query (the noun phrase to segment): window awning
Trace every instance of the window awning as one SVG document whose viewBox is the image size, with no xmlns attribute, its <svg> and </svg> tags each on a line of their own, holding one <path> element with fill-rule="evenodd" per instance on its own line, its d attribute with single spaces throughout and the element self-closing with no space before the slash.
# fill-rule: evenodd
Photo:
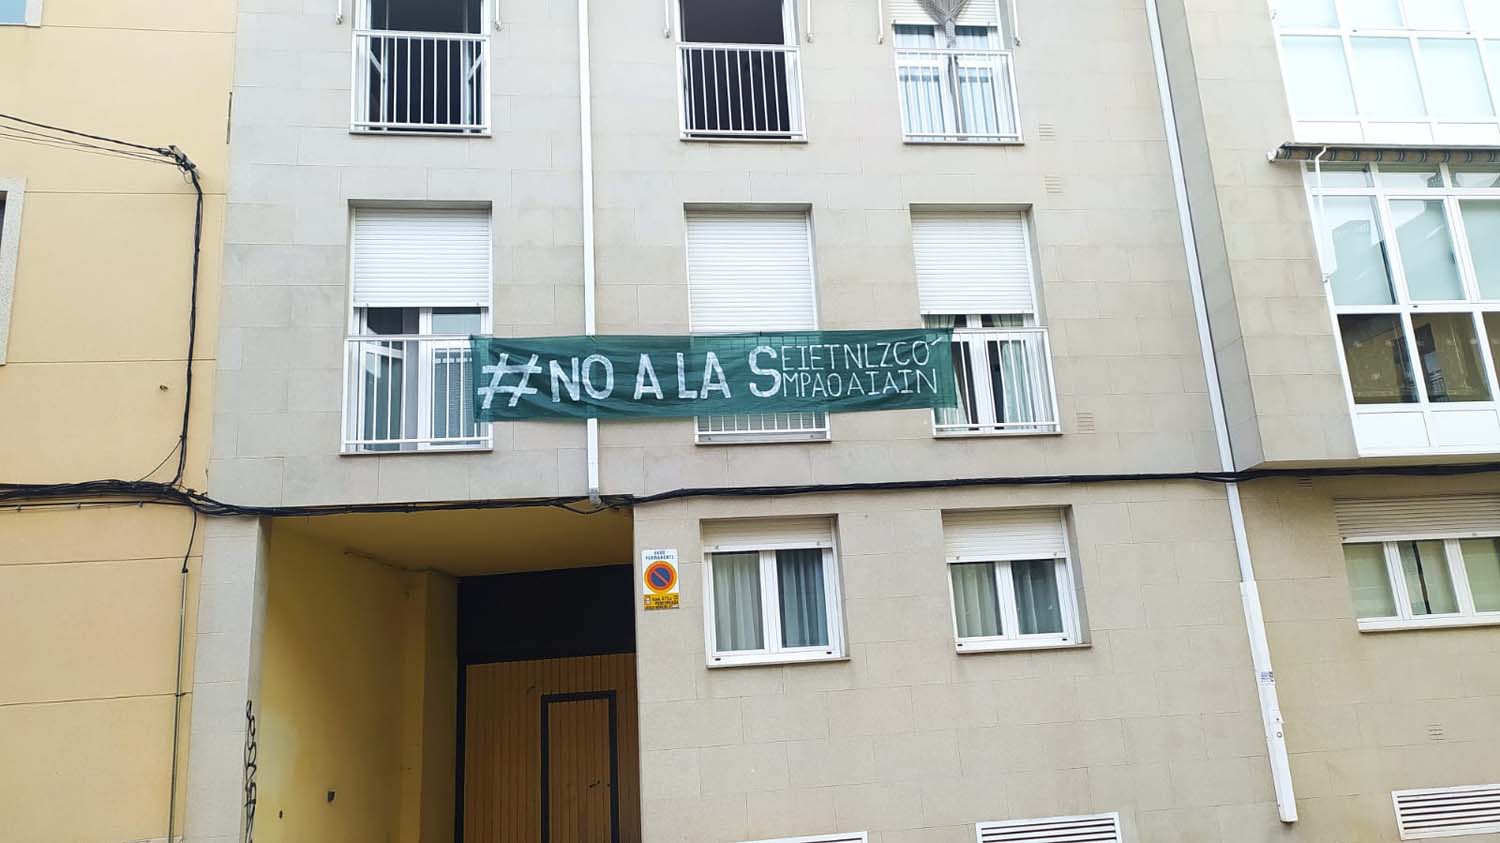
<svg viewBox="0 0 1500 843">
<path fill-rule="evenodd" d="M 1403 163 L 1422 164 L 1429 163 L 1500 164 L 1500 146 L 1440 147 L 1366 145 L 1345 144 L 1341 145 L 1323 145 L 1287 143 L 1272 152 L 1269 157 L 1270 161 L 1311 162 L 1318 159 L 1323 163 Z"/>
</svg>

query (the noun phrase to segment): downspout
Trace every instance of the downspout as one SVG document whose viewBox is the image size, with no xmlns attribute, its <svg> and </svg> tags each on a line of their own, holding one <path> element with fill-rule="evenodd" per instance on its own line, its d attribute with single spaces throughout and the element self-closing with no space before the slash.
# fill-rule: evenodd
<svg viewBox="0 0 1500 843">
<path fill-rule="evenodd" d="M 590 336 L 597 334 L 595 291 L 596 286 L 593 163 L 592 155 L 591 81 L 588 0 L 578 0 L 580 126 L 582 199 L 583 287 L 585 333 Z M 597 506 L 600 501 L 600 473 L 598 419 L 592 416 L 586 422 L 587 481 L 589 499 Z"/>
<path fill-rule="evenodd" d="M 1212 410 L 1221 471 L 1232 472 L 1235 468 L 1221 384 L 1212 341 L 1200 261 L 1191 214 L 1181 145 L 1169 82 L 1157 0 L 1146 0 L 1147 15 L 1180 223 L 1209 398 Z M 1241 580 L 1240 587 L 1271 770 L 1280 819 L 1285 823 L 1296 822 L 1298 817 L 1281 712 L 1255 573 L 1248 543 L 1238 483 L 1226 483 L 1226 495 Z"/>
</svg>

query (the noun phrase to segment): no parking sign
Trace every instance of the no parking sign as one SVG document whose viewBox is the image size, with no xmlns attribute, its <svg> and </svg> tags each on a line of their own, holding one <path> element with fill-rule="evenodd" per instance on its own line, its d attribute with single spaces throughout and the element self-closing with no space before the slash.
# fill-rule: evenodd
<svg viewBox="0 0 1500 843">
<path fill-rule="evenodd" d="M 680 594 L 677 565 L 678 557 L 676 549 L 655 549 L 642 551 L 642 566 L 643 604 L 645 610 L 670 609 L 678 608 L 680 604 Z"/>
</svg>

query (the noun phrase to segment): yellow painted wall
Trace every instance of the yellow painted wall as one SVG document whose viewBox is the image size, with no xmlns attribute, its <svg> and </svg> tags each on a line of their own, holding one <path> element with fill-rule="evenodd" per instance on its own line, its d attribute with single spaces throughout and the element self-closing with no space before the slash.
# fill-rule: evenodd
<svg viewBox="0 0 1500 843">
<path fill-rule="evenodd" d="M 182 561 L 188 555 L 187 629 L 194 629 L 201 532 L 190 550 L 191 514 L 171 508 L 0 509 L 0 839 L 22 841 L 133 841 L 167 837 Z M 26 179 L 7 359 L 0 374 L 0 484 L 144 477 L 176 447 L 183 400 L 193 202 L 191 189 L 172 167 L 49 148 L 0 137 L 0 178 Z M 100 0 L 45 0 L 41 27 L 0 26 L 0 111 L 38 121 L 155 145 L 176 144 L 198 163 L 207 189 L 193 419 L 186 483 L 203 489 L 208 450 L 227 151 L 224 133 L 233 64 L 234 0 L 154 0 L 147 4 Z M 188 734 L 191 694 L 184 697 L 180 735 Z M 181 681 L 191 690 L 191 634 Z M 170 479 L 174 457 L 152 479 Z M 179 769 L 186 771 L 186 739 L 179 746 Z M 176 830 L 182 828 L 183 799 L 179 797 Z"/>
<path fill-rule="evenodd" d="M 262 670 L 256 839 L 260 843 L 307 843 L 341 841 L 356 843 L 430 843 L 452 839 L 456 668 L 456 591 L 454 581 L 442 575 L 407 571 L 345 554 L 342 549 L 287 529 L 272 529 Z"/>
</svg>

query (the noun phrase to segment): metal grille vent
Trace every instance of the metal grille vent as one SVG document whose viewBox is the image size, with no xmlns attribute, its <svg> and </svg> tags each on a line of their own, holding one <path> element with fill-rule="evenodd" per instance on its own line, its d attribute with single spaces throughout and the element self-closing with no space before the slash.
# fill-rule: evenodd
<svg viewBox="0 0 1500 843">
<path fill-rule="evenodd" d="M 1096 421 L 1094 413 L 1090 412 L 1078 412 L 1075 416 L 1076 428 L 1078 433 L 1094 433 L 1096 430 Z"/>
<path fill-rule="evenodd" d="M 1055 125 L 1043 123 L 1038 125 L 1037 130 L 1039 139 L 1043 141 L 1056 141 L 1058 138 L 1058 132 Z"/>
<path fill-rule="evenodd" d="M 1394 791 L 1393 798 L 1402 841 L 1408 840 L 1483 834 L 1500 832 L 1500 784 L 1490 785 Z"/>
<path fill-rule="evenodd" d="M 1063 180 L 1061 176 L 1052 175 L 1048 175 L 1044 177 L 1044 188 L 1047 193 L 1052 194 L 1059 194 L 1063 193 Z"/>
<path fill-rule="evenodd" d="M 868 843 L 867 833 L 860 832 L 851 834 L 839 834 L 789 838 L 779 838 L 771 840 L 753 841 L 749 843 Z"/>
<path fill-rule="evenodd" d="M 977 843 L 1120 843 L 1122 839 L 1118 812 L 1098 815 L 979 823 L 977 827 Z"/>
</svg>

